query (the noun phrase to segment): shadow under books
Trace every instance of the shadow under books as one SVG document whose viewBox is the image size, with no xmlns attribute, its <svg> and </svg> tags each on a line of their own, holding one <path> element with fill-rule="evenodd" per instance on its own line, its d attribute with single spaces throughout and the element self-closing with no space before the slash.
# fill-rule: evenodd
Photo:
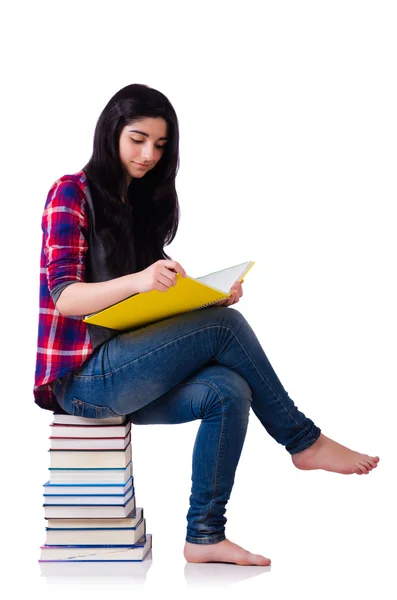
<svg viewBox="0 0 397 600">
<path fill-rule="evenodd" d="M 143 561 L 131 562 L 126 563 L 120 562 L 56 562 L 40 563 L 41 577 L 45 578 L 49 584 L 54 583 L 58 584 L 70 583 L 99 582 L 104 583 L 107 578 L 114 584 L 114 577 L 121 583 L 127 583 L 140 584 L 145 583 L 147 573 L 152 564 L 152 551 L 150 550 Z"/>
</svg>

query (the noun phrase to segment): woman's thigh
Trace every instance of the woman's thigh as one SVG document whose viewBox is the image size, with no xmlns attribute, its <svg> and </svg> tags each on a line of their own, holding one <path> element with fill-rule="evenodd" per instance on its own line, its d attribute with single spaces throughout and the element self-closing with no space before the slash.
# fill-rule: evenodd
<svg viewBox="0 0 397 600">
<path fill-rule="evenodd" d="M 100 416 L 104 416 L 104 406 L 115 414 L 128 414 L 140 409 L 165 394 L 209 363 L 215 355 L 222 336 L 228 330 L 241 323 L 244 318 L 238 311 L 224 307 L 210 307 L 199 311 L 195 311 L 117 336 L 100 346 L 75 374 L 71 373 L 67 376 L 62 391 L 60 404 L 69 413 L 72 406 L 75 413 L 86 406 L 100 408 Z"/>
<path fill-rule="evenodd" d="M 142 408 L 128 415 L 133 423 L 141 425 L 148 424 L 173 424 L 184 423 L 207 417 L 214 413 L 225 411 L 236 414 L 248 414 L 252 398 L 251 391 L 246 381 L 233 370 L 215 363 L 207 365 L 181 383 L 177 385 L 168 392 Z"/>
</svg>

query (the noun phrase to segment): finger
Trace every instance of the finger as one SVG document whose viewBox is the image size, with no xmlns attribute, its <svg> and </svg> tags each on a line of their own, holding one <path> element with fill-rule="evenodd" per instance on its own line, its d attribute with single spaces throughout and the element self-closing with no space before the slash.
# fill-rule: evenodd
<svg viewBox="0 0 397 600">
<path fill-rule="evenodd" d="M 232 288 L 232 293 L 234 293 L 238 300 L 243 294 L 243 291 L 241 285 L 239 286 L 235 286 L 237 287 Z"/>
<path fill-rule="evenodd" d="M 177 283 L 177 277 L 176 272 L 173 271 L 167 268 L 165 268 L 161 271 L 161 275 L 169 280 L 170 283 L 169 286 L 174 285 Z"/>
<path fill-rule="evenodd" d="M 186 273 L 182 266 L 176 261 L 170 261 L 174 264 L 173 269 L 183 277 L 186 277 Z"/>
<path fill-rule="evenodd" d="M 160 291 L 165 291 L 169 289 L 169 288 L 173 286 L 173 282 L 168 276 L 163 273 L 159 273 L 158 278 L 157 276 L 158 288 L 156 288 Z"/>
<path fill-rule="evenodd" d="M 233 293 L 229 300 L 229 305 L 236 304 L 234 303 L 238 302 L 239 297 L 237 292 L 235 293 Z"/>
</svg>

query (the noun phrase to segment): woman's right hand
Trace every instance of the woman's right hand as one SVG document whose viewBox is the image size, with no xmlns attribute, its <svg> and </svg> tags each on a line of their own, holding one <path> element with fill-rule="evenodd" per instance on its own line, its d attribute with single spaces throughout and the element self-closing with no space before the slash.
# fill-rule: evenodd
<svg viewBox="0 0 397 600">
<path fill-rule="evenodd" d="M 153 290 L 157 290 L 163 292 L 167 291 L 171 287 L 175 285 L 177 281 L 177 277 L 176 273 L 179 273 L 182 277 L 186 277 L 186 273 L 182 266 L 176 261 L 163 259 L 154 263 L 142 271 L 134 274 L 134 286 L 139 293 L 146 292 Z"/>
</svg>

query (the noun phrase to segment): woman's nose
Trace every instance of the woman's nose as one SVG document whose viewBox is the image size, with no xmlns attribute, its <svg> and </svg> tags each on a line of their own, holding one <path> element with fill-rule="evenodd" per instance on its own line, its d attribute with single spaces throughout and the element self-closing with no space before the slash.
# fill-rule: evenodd
<svg viewBox="0 0 397 600">
<path fill-rule="evenodd" d="M 152 160 L 153 158 L 153 152 L 154 150 L 152 146 L 148 144 L 145 144 L 142 150 L 142 157 L 146 159 L 144 160 Z"/>
</svg>

